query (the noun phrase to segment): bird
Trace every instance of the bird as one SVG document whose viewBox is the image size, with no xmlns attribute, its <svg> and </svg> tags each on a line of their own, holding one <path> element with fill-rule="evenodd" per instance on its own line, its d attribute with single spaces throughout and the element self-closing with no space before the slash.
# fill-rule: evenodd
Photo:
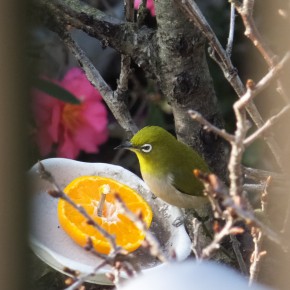
<svg viewBox="0 0 290 290">
<path fill-rule="evenodd" d="M 180 142 L 170 133 L 164 129 L 158 126 L 146 126 L 140 130 L 132 137 L 130 141 L 125 141 L 114 149 L 126 149 L 135 153 L 139 161 L 141 174 L 143 179 L 153 194 L 169 204 L 181 208 L 198 208 L 203 206 L 208 203 L 208 199 L 203 195 L 203 184 L 193 175 L 193 170 L 197 169 L 205 173 L 209 173 L 210 169 L 204 159 L 193 149 L 184 143 Z"/>
</svg>

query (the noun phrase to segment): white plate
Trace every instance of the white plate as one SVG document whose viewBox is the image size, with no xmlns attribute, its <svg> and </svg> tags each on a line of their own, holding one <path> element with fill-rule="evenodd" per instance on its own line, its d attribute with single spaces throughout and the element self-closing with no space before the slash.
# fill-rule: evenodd
<svg viewBox="0 0 290 290">
<path fill-rule="evenodd" d="M 101 260 L 89 253 L 73 242 L 69 236 L 60 228 L 57 216 L 57 199 L 53 198 L 46 193 L 52 187 L 49 183 L 39 179 L 38 166 L 36 163 L 29 172 L 29 177 L 31 181 L 32 189 L 30 207 L 30 243 L 33 250 L 38 257 L 55 269 L 63 273 L 63 267 L 68 267 L 72 269 L 80 271 L 82 274 L 91 273 Z M 75 178 L 84 175 L 95 175 L 107 177 L 115 179 L 129 186 L 138 192 L 149 203 L 152 208 L 154 216 L 150 229 L 156 236 L 159 240 L 165 252 L 169 254 L 174 250 L 179 261 L 183 260 L 187 258 L 190 253 L 190 240 L 183 226 L 176 227 L 172 225 L 175 219 L 183 215 L 181 210 L 175 207 L 169 205 L 159 199 L 152 199 L 152 194 L 144 182 L 138 177 L 129 171 L 119 166 L 101 163 L 87 163 L 61 158 L 44 159 L 42 162 L 47 170 L 51 172 L 62 189 Z M 151 257 L 142 249 L 138 249 L 134 254 L 143 272 L 151 271 L 163 265 Z M 87 280 L 90 282 L 109 285 L 111 283 L 104 274 L 110 271 L 110 266 L 102 268 L 96 275 Z"/>
</svg>

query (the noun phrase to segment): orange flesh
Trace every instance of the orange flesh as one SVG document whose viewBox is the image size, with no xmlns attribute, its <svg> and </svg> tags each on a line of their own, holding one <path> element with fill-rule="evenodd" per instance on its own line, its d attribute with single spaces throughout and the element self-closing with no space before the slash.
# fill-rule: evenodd
<svg viewBox="0 0 290 290">
<path fill-rule="evenodd" d="M 116 241 L 117 245 L 122 247 L 129 252 L 136 250 L 141 244 L 144 239 L 144 233 L 138 229 L 130 219 L 120 212 L 120 209 L 115 200 L 114 193 L 118 193 L 126 205 L 132 212 L 137 213 L 141 211 L 143 219 L 149 229 L 152 219 L 152 210 L 145 200 L 131 188 L 112 179 L 96 176 L 82 176 L 72 181 L 63 191 L 77 204 L 83 206 L 89 215 L 110 234 L 116 237 Z M 60 199 L 58 205 L 58 217 L 61 226 L 64 230 L 75 242 L 81 246 L 85 246 L 87 242 L 87 238 L 91 237 L 95 249 L 100 252 L 106 254 L 110 253 L 111 247 L 107 239 L 92 226 L 87 224 L 86 218 L 81 215 L 80 213 L 64 200 Z M 97 216 L 97 207 L 102 194 L 102 185 L 109 185 L 110 191 L 106 196 L 106 198 L 103 209 L 102 217 Z"/>
</svg>

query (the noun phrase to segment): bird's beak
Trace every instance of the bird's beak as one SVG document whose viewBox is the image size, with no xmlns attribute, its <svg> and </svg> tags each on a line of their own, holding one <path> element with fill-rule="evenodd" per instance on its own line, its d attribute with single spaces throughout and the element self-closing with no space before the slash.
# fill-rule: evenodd
<svg viewBox="0 0 290 290">
<path fill-rule="evenodd" d="M 132 144 L 130 143 L 132 142 L 126 141 L 124 142 L 118 146 L 114 148 L 115 150 L 118 149 L 129 149 L 129 150 L 133 148 Z"/>
</svg>

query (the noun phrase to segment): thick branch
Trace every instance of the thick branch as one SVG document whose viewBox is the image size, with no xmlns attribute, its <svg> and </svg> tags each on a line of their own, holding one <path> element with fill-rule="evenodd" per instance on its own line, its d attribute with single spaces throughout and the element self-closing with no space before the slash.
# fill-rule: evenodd
<svg viewBox="0 0 290 290">
<path fill-rule="evenodd" d="M 163 94 L 171 104 L 174 116 L 176 132 L 180 140 L 195 148 L 205 158 L 209 165 L 215 172 L 219 172 L 220 176 L 225 180 L 226 170 L 226 156 L 224 150 L 224 142 L 213 134 L 208 134 L 203 138 L 201 128 L 199 124 L 192 121 L 187 111 L 191 109 L 198 111 L 217 127 L 223 128 L 223 124 L 221 116 L 217 109 L 217 101 L 212 81 L 207 64 L 204 46 L 205 40 L 198 28 L 190 24 L 183 14 L 178 8 L 174 0 L 168 1 L 156 1 L 155 4 L 158 27 L 157 33 L 158 55 L 159 59 L 157 65 L 158 77 L 158 81 Z"/>
<path fill-rule="evenodd" d="M 156 50 L 154 39 L 155 31 L 144 26 L 138 29 L 137 24 L 122 21 L 107 15 L 97 9 L 91 7 L 78 0 L 35 0 L 31 6 L 32 9 L 31 14 L 33 19 L 43 24 L 53 31 L 59 34 L 59 30 L 68 25 L 84 31 L 89 35 L 95 38 L 103 41 L 108 45 L 123 54 L 131 56 L 137 64 L 143 68 L 152 77 L 155 73 L 155 66 L 152 60 Z"/>
</svg>

